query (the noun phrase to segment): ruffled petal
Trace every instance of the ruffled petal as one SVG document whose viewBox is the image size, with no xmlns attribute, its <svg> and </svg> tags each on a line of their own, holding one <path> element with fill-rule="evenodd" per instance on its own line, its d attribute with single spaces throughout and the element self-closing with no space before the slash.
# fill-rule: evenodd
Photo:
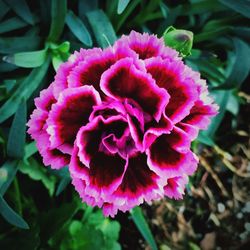
<svg viewBox="0 0 250 250">
<path fill-rule="evenodd" d="M 54 82 L 53 91 L 55 97 L 58 98 L 60 94 L 64 89 L 68 88 L 69 83 L 68 82 L 68 75 L 69 77 L 71 71 L 81 62 L 85 60 L 85 58 L 86 58 L 93 55 L 93 54 L 100 53 L 102 50 L 98 48 L 95 48 L 87 50 L 85 49 L 81 49 L 80 52 L 77 52 L 77 51 L 72 55 L 69 58 L 67 62 L 61 64 L 58 69 L 55 78 Z"/>
<path fill-rule="evenodd" d="M 63 91 L 60 95 L 57 103 L 53 105 L 47 122 L 48 126 L 47 131 L 50 135 L 50 140 L 52 148 L 58 148 L 65 152 L 70 153 L 73 147 L 74 140 L 79 129 L 81 127 L 87 123 L 94 106 L 101 103 L 100 97 L 97 91 L 91 86 L 85 86 L 81 87 L 75 88 L 70 88 Z"/>
<path fill-rule="evenodd" d="M 141 106 L 143 110 L 151 115 L 152 115 L 158 122 L 160 118 L 165 107 L 169 100 L 169 96 L 165 90 L 160 88 L 156 86 L 155 82 L 150 75 L 143 72 L 139 70 L 135 67 L 131 58 L 126 58 L 118 61 L 108 70 L 102 75 L 100 85 L 103 92 L 108 96 L 117 100 L 122 101 L 126 99 L 130 99 L 137 102 Z"/>
<path fill-rule="evenodd" d="M 55 169 L 59 169 L 69 164 L 70 160 L 70 155 L 68 154 L 62 153 L 60 150 L 56 149 L 51 149 L 50 145 L 49 136 L 46 132 L 47 131 L 43 131 L 40 135 L 38 139 L 36 144 L 39 152 L 41 155 L 43 159 L 43 162 L 45 166 L 51 166 L 51 168 Z"/>
<path fill-rule="evenodd" d="M 131 31 L 131 33 L 127 36 L 123 35 L 114 45 L 115 49 L 117 47 L 124 47 L 133 51 L 137 54 L 138 54 L 140 59 L 145 59 L 159 56 L 164 59 L 168 59 L 172 61 L 179 60 L 177 51 L 174 50 L 166 46 L 165 46 L 164 42 L 162 38 L 160 39 L 155 36 L 156 35 L 152 35 L 145 33 L 141 34 L 137 32 L 133 31 Z"/>
<path fill-rule="evenodd" d="M 110 203 L 107 207 L 104 208 L 104 215 L 112 215 L 118 211 L 116 210 L 120 210 L 124 212 L 129 210 L 135 206 L 139 205 L 145 201 L 148 202 L 158 199 L 164 196 L 164 192 L 160 177 L 156 175 L 153 171 L 151 171 L 147 165 L 147 158 L 145 154 L 139 154 L 130 158 L 127 167 L 126 171 L 123 177 L 122 182 L 115 192 L 107 196 L 107 202 Z M 114 206 L 109 205 L 111 204 Z"/>
<path fill-rule="evenodd" d="M 81 152 L 79 152 L 79 148 L 75 145 L 71 159 L 69 170 L 73 179 L 79 179 L 84 180 L 86 187 L 84 191 L 88 196 L 93 197 L 96 202 L 100 205 L 107 195 L 114 192 L 120 184 L 122 180 L 126 167 L 127 161 L 120 157 L 118 154 L 108 155 L 102 152 L 96 152 L 95 157 L 91 158 L 88 168 L 83 164 L 81 160 Z"/>
<path fill-rule="evenodd" d="M 185 66 L 181 61 L 177 62 L 170 62 L 166 60 L 162 60 L 161 58 L 153 58 L 146 61 L 146 66 L 147 70 L 152 76 L 155 80 L 158 86 L 166 89 L 170 96 L 170 100 L 166 107 L 165 113 L 172 121 L 175 124 L 180 121 L 189 114 L 190 110 L 198 98 L 198 88 L 195 82 L 189 77 L 184 74 L 185 70 Z"/>
<path fill-rule="evenodd" d="M 85 166 L 89 167 L 91 163 L 94 159 L 98 157 L 100 151 L 107 154 L 111 154 L 106 147 L 102 143 L 102 139 L 106 137 L 106 136 L 110 134 L 114 134 L 117 139 L 121 138 L 127 126 L 126 120 L 122 116 L 118 115 L 120 116 L 115 116 L 110 118 L 106 120 L 103 117 L 99 116 L 94 119 L 86 125 L 80 128 L 79 132 L 78 132 L 76 140 L 76 144 L 79 149 L 79 153 L 78 155 L 81 161 Z"/>
<path fill-rule="evenodd" d="M 198 128 L 199 129 L 207 129 L 207 128 L 210 123 L 211 117 L 215 116 L 218 112 L 218 108 L 217 105 L 211 104 L 205 104 L 200 100 L 198 100 L 195 104 L 190 111 L 190 114 L 182 120 L 182 123 L 194 126 Z"/>
<path fill-rule="evenodd" d="M 179 129 L 175 128 L 169 135 L 162 135 L 155 140 L 150 147 L 146 152 L 148 156 L 148 164 L 151 170 L 156 172 L 159 176 L 164 176 L 168 179 L 185 174 L 189 175 L 193 174 L 197 167 L 198 159 L 196 155 L 189 150 L 190 141 L 186 134 Z"/>
<path fill-rule="evenodd" d="M 164 186 L 164 192 L 166 196 L 172 199 L 172 198 L 177 199 L 182 199 L 184 194 L 185 187 L 188 182 L 188 176 L 186 175 L 182 175 L 184 176 L 173 177 L 175 178 L 170 178 L 167 180 L 167 184 L 168 185 Z"/>
</svg>

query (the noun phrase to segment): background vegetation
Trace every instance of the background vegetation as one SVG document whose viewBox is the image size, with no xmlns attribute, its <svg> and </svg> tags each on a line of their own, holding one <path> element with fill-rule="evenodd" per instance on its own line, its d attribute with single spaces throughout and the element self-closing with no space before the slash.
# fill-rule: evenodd
<svg viewBox="0 0 250 250">
<path fill-rule="evenodd" d="M 0 105 L 0 165 L 0 249 L 71 249 L 75 250 L 86 249 L 163 249 L 248 249 L 250 232 L 250 170 L 249 129 L 250 93 L 247 78 L 250 66 L 250 30 L 249 26 L 250 8 L 250 0 L 175 0 L 108 0 L 104 1 L 92 0 L 37 0 L 0 0 Z M 193 145 L 193 149 L 200 157 L 200 168 L 190 180 L 184 200 L 176 201 L 165 199 L 150 206 L 144 204 L 142 210 L 136 209 L 130 214 L 119 213 L 114 220 L 104 218 L 99 210 L 83 205 L 71 185 L 67 167 L 57 172 L 44 167 L 35 145 L 26 134 L 26 122 L 34 107 L 33 101 L 40 91 L 51 83 L 59 64 L 67 59 L 70 53 L 80 48 L 105 47 L 114 42 L 120 35 L 128 33 L 133 29 L 142 32 L 156 33 L 160 38 L 166 28 L 171 25 L 180 29 L 190 30 L 195 34 L 192 55 L 185 59 L 187 64 L 195 70 L 200 71 L 203 78 L 207 79 L 211 91 L 220 107 L 220 113 L 212 122 L 208 130 L 201 133 Z"/>
</svg>

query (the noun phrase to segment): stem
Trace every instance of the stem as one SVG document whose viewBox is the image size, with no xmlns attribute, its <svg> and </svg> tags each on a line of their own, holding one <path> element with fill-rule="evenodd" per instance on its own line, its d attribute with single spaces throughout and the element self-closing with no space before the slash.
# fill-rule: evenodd
<svg viewBox="0 0 250 250">
<path fill-rule="evenodd" d="M 21 215 L 22 215 L 22 207 L 20 193 L 19 184 L 17 178 L 18 177 L 15 177 L 13 182 L 16 195 L 16 200 L 18 213 Z"/>
</svg>

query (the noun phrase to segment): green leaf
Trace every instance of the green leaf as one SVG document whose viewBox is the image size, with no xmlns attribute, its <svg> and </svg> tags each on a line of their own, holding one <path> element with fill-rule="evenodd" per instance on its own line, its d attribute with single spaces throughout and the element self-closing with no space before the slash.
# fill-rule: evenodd
<svg viewBox="0 0 250 250">
<path fill-rule="evenodd" d="M 24 161 L 27 161 L 27 159 L 38 151 L 37 147 L 36 146 L 36 142 L 34 141 L 28 144 L 26 144 L 25 148 L 24 159 L 23 157 Z"/>
<path fill-rule="evenodd" d="M 229 96 L 228 102 L 227 103 L 226 110 L 233 114 L 235 116 L 237 116 L 239 112 L 239 105 L 240 107 L 239 99 L 231 92 Z"/>
<path fill-rule="evenodd" d="M 228 89 L 239 88 L 246 78 L 248 76 L 250 68 L 250 58 L 249 56 L 250 52 L 250 48 L 248 44 L 241 40 L 237 38 L 233 38 L 233 42 L 235 50 L 235 55 L 236 55 L 234 63 L 234 65 L 230 74 L 223 85 L 218 86 L 218 89 Z"/>
<path fill-rule="evenodd" d="M 10 72 L 18 68 L 17 67 L 17 66 L 7 63 L 3 62 L 0 62 L 0 72 Z"/>
<path fill-rule="evenodd" d="M 221 90 L 219 91 L 215 91 L 211 92 L 213 95 L 215 101 L 219 106 L 219 114 L 211 119 L 211 122 L 207 130 L 202 132 L 205 135 L 210 138 L 213 138 L 223 119 L 226 111 L 226 108 L 229 97 L 229 91 L 225 91 Z"/>
<path fill-rule="evenodd" d="M 0 194 L 3 196 L 9 187 L 13 180 L 16 174 L 18 167 L 18 161 L 16 160 L 9 160 L 4 163 L 4 164 L 0 169 Z"/>
<path fill-rule="evenodd" d="M 57 188 L 56 192 L 56 196 L 58 196 L 68 185 L 71 181 L 71 178 L 69 177 L 65 177 L 61 179 Z"/>
<path fill-rule="evenodd" d="M 117 13 L 120 14 L 125 10 L 130 1 L 131 0 L 119 0 L 118 3 L 117 9 Z"/>
<path fill-rule="evenodd" d="M 84 24 L 72 11 L 68 11 L 66 18 L 66 23 L 73 34 L 84 44 L 90 47 L 92 46 L 92 41 L 91 36 L 89 32 Z"/>
<path fill-rule="evenodd" d="M 41 242 L 46 242 L 66 224 L 75 214 L 78 210 L 78 206 L 76 202 L 71 202 L 73 203 L 66 203 L 62 204 L 57 208 L 50 209 L 46 212 L 45 213 L 41 213 L 39 218 Z"/>
<path fill-rule="evenodd" d="M 63 31 L 67 10 L 67 0 L 52 0 L 51 7 L 51 19 L 52 19 L 49 36 L 48 35 L 48 40 L 51 41 L 56 42 L 60 37 Z"/>
<path fill-rule="evenodd" d="M 2 0 L 0 0 L 0 21 L 10 9 L 8 5 Z"/>
<path fill-rule="evenodd" d="M 28 37 L 10 37 L 0 38 L 0 53 L 4 53 L 6 54 L 10 53 L 14 53 L 22 51 L 29 51 L 34 50 L 38 48 L 40 43 L 41 43 L 41 38 L 36 36 L 37 37 L 32 37 L 26 36 Z"/>
<path fill-rule="evenodd" d="M 13 18 L 8 19 L 0 23 L 0 34 L 7 32 L 8 32 L 25 27 L 26 25 L 27 27 L 27 23 L 25 22 L 21 19 L 17 17 L 13 17 Z"/>
<path fill-rule="evenodd" d="M 222 4 L 217 1 L 219 0 L 200 0 L 202 1 L 198 1 L 195 3 L 190 4 L 190 3 L 183 5 L 182 6 L 180 13 L 182 15 L 190 15 L 201 14 L 209 12 L 216 12 L 221 11 L 227 9 Z"/>
<path fill-rule="evenodd" d="M 98 9 L 98 0 L 93 0 L 89 1 L 83 0 L 78 0 L 78 15 L 83 21 L 86 17 L 85 18 L 85 14 L 88 12 Z"/>
<path fill-rule="evenodd" d="M 101 10 L 95 10 L 97 11 L 93 11 L 86 14 L 89 22 L 91 26 L 95 36 L 97 42 L 99 46 L 101 46 L 103 48 L 113 44 L 116 40 L 116 35 L 111 23 L 110 22 L 105 13 Z"/>
<path fill-rule="evenodd" d="M 9 0 L 5 2 L 16 12 L 16 14 L 20 17 L 26 22 L 32 25 L 34 25 L 34 20 L 31 12 L 28 5 L 27 4 L 25 0 Z"/>
<path fill-rule="evenodd" d="M 15 114 L 10 130 L 7 146 L 7 155 L 14 158 L 19 159 L 23 158 L 24 154 L 25 141 L 26 137 L 26 127 L 27 113 L 26 102 L 22 101 L 19 106 Z"/>
<path fill-rule="evenodd" d="M 204 144 L 208 146 L 212 146 L 211 147 L 215 145 L 214 141 L 203 132 L 205 131 L 201 131 L 198 136 L 197 139 L 197 141 Z"/>
<path fill-rule="evenodd" d="M 7 56 L 3 57 L 3 60 L 9 63 L 11 63 L 17 66 L 21 67 L 30 68 L 34 68 L 39 67 L 43 64 L 46 59 L 47 55 L 47 49 L 43 49 L 43 50 L 27 52 L 23 52 L 12 55 Z"/>
<path fill-rule="evenodd" d="M 4 121 L 14 114 L 19 106 L 22 100 L 23 99 L 27 100 L 37 88 L 46 74 L 49 64 L 50 60 L 48 57 L 47 59 L 41 67 L 33 69 L 29 75 L 29 76 L 25 78 L 26 79 L 22 81 L 19 86 L 10 98 L 4 104 L 0 109 L 0 123 Z"/>
<path fill-rule="evenodd" d="M 232 0 L 219 0 L 219 2 L 220 2 L 224 5 L 231 9 L 232 9 L 237 12 L 243 15 L 248 18 L 250 18 L 250 1 L 248 0 L 236 0 L 238 1 Z"/>
<path fill-rule="evenodd" d="M 3 198 L 1 194 L 0 196 L 0 213 L 6 220 L 7 221 L 11 224 L 17 227 L 24 229 L 29 229 L 29 228 L 28 224 L 24 221 L 24 219 L 17 214 L 6 202 Z"/>
<path fill-rule="evenodd" d="M 55 188 L 55 177 L 51 175 L 49 175 L 44 167 L 38 163 L 35 159 L 31 157 L 31 158 L 24 162 L 24 161 L 20 163 L 19 168 L 19 169 L 23 174 L 27 174 L 30 178 L 36 181 L 41 181 L 45 187 L 46 187 L 49 192 L 50 195 L 52 196 L 54 192 Z"/>
<path fill-rule="evenodd" d="M 158 249 L 155 241 L 151 231 L 145 219 L 141 209 L 140 207 L 136 207 L 131 210 L 131 215 L 134 222 L 138 229 L 141 233 L 144 238 L 148 243 L 152 249 L 152 250 L 156 250 Z"/>
</svg>

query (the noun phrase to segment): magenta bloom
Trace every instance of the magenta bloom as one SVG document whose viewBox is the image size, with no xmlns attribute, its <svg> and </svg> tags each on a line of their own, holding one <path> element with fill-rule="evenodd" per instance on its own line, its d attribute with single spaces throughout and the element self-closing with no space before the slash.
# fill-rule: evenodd
<svg viewBox="0 0 250 250">
<path fill-rule="evenodd" d="M 35 99 L 35 109 L 28 124 L 29 128 L 28 132 L 37 143 L 38 149 L 43 158 L 44 164 L 58 169 L 68 164 L 73 184 L 84 202 L 92 206 L 98 206 L 102 208 L 105 215 L 114 216 L 118 210 L 126 211 L 140 204 L 144 201 L 149 202 L 166 196 L 176 199 L 182 198 L 188 180 L 188 176 L 193 174 L 197 167 L 198 158 L 190 149 L 190 144 L 197 136 L 200 129 L 206 129 L 212 116 L 216 115 L 218 107 L 208 95 L 206 82 L 200 78 L 199 73 L 193 71 L 184 64 L 176 51 L 164 45 L 163 40 L 152 35 L 142 34 L 132 31 L 129 36 L 122 36 L 113 46 L 103 50 L 99 49 L 81 50 L 73 54 L 66 63 L 61 65 L 55 77 L 54 82 Z"/>
</svg>

